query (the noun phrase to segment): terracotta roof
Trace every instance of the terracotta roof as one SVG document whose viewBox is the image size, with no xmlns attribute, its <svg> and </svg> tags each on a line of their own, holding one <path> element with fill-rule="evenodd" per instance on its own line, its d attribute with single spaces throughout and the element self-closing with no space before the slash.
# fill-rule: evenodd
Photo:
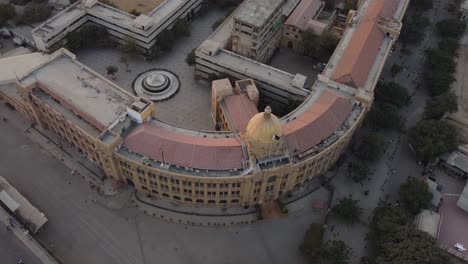
<svg viewBox="0 0 468 264">
<path fill-rule="evenodd" d="M 364 14 L 362 15 L 353 35 L 337 65 L 335 71 L 333 72 L 332 79 L 341 83 L 356 87 L 362 87 L 365 83 L 368 77 L 369 72 L 376 57 L 380 46 L 385 36 L 377 24 L 378 20 L 381 16 L 391 17 L 395 11 L 399 0 L 375 0 L 369 2 Z"/>
<path fill-rule="evenodd" d="M 237 94 L 226 96 L 224 100 L 228 113 L 227 113 L 230 117 L 232 121 L 232 124 L 236 130 L 241 131 L 245 130 L 249 121 L 254 115 L 258 113 L 255 103 L 251 101 L 246 93 Z"/>
<path fill-rule="evenodd" d="M 335 130 L 339 128 L 349 115 L 349 114 L 352 109 L 352 99 L 344 98 L 330 91 L 324 91 L 308 109 L 301 115 L 294 120 L 289 122 L 282 128 L 287 141 L 288 147 L 295 154 L 304 152 L 310 149 L 332 134 Z"/>
<path fill-rule="evenodd" d="M 296 7 L 289 17 L 288 18 L 285 23 L 285 25 L 289 25 L 294 26 L 302 30 L 304 30 L 308 21 L 314 18 L 314 17 L 321 6 L 323 2 L 322 0 L 301 0 L 301 1 Z"/>
<path fill-rule="evenodd" d="M 128 149 L 155 160 L 183 167 L 188 167 L 198 169 L 225 170 L 242 168 L 243 153 L 240 142 L 235 138 L 206 138 L 199 136 L 184 134 L 173 129 L 163 128 L 151 123 L 145 123 L 136 127 L 124 140 L 123 146 Z"/>
</svg>

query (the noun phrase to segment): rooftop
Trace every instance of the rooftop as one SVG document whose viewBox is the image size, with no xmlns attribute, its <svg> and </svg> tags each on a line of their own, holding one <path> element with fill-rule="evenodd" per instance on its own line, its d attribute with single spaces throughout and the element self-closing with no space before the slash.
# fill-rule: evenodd
<svg viewBox="0 0 468 264">
<path fill-rule="evenodd" d="M 34 70 L 19 82 L 25 87 L 38 82 L 41 89 L 79 116 L 91 123 L 101 131 L 110 125 L 122 115 L 126 113 L 126 108 L 134 102 L 136 98 L 89 68 L 80 63 L 75 59 L 74 55 L 65 50 L 60 50 L 53 54 L 51 59 Z M 91 122 L 90 118 L 97 122 Z"/>
<path fill-rule="evenodd" d="M 243 168 L 243 152 L 241 144 L 235 137 L 208 137 L 201 132 L 192 131 L 191 135 L 173 127 L 165 127 L 161 126 L 156 122 L 148 122 L 140 125 L 133 129 L 124 140 L 123 147 L 157 161 L 168 164 L 198 169 L 221 170 L 227 170 Z"/>
<path fill-rule="evenodd" d="M 261 27 L 265 24 L 268 19 L 279 6 L 283 5 L 284 0 L 245 0 L 245 4 L 236 11 L 234 18 L 243 22 L 251 25 L 257 27 Z"/>
<path fill-rule="evenodd" d="M 435 212 L 427 210 L 423 210 L 420 214 L 417 215 L 415 220 L 416 228 L 427 233 L 436 239 L 438 235 L 439 227 L 441 218 L 439 214 Z"/>
<path fill-rule="evenodd" d="M 44 55 L 40 53 L 34 53 L 30 54 L 27 54 L 9 57 L 3 58 L 0 59 L 0 69 L 2 69 L 0 72 L 0 84 L 15 82 L 19 78 L 26 76 L 26 74 L 34 68 L 48 60 L 49 56 L 48 55 Z"/>
<path fill-rule="evenodd" d="M 323 140 L 329 136 L 342 125 L 349 115 L 353 107 L 352 100 L 341 96 L 333 92 L 326 90 L 324 90 L 316 100 L 311 105 L 306 108 L 304 112 L 285 124 L 283 130 L 285 136 L 288 144 L 288 148 L 295 154 L 300 154 L 312 148 L 317 145 Z"/>
<path fill-rule="evenodd" d="M 224 104 L 226 108 L 228 116 L 234 129 L 238 131 L 242 131 L 246 128 L 248 123 L 253 116 L 258 113 L 257 107 L 253 101 L 249 99 L 248 95 L 245 92 L 240 94 L 235 94 L 224 97 Z"/>
<path fill-rule="evenodd" d="M 449 253 L 458 255 L 460 257 L 468 261 L 468 251 L 462 252 L 457 251 L 454 247 L 455 243 L 460 243 L 467 247 L 468 245 L 468 212 L 463 211 L 461 208 L 457 207 L 456 203 L 459 197 L 455 195 L 444 195 L 443 201 L 439 209 L 439 213 L 441 216 L 441 221 L 440 225 L 438 241 L 442 248 L 446 249 Z"/>
<path fill-rule="evenodd" d="M 374 77 L 378 75 L 378 70 L 384 62 L 385 54 L 381 54 L 385 49 L 381 49 L 382 44 L 388 48 L 390 42 L 384 43 L 386 39 L 385 34 L 380 28 L 378 24 L 379 17 L 391 17 L 398 16 L 394 19 L 401 20 L 399 14 L 401 7 L 405 5 L 408 1 L 392 0 L 384 1 L 365 1 L 359 10 L 354 19 L 356 25 L 352 24 L 347 29 L 339 45 L 331 58 L 326 70 L 324 71 L 324 75 L 329 76 L 332 80 L 355 87 L 363 87 L 366 83 L 368 79 L 374 80 Z"/>
<path fill-rule="evenodd" d="M 11 186 L 7 180 L 0 176 L 0 200 L 6 203 L 7 206 L 15 206 L 9 209 L 14 209 L 15 214 L 23 219 L 27 223 L 29 227 L 33 232 L 36 232 L 49 220 L 35 207 L 20 193 L 12 186 Z"/>
<path fill-rule="evenodd" d="M 300 29 L 304 30 L 308 21 L 315 18 L 318 12 L 317 12 L 325 3 L 321 0 L 301 0 L 300 2 L 293 11 L 284 24 L 287 25 L 295 26 Z"/>
</svg>

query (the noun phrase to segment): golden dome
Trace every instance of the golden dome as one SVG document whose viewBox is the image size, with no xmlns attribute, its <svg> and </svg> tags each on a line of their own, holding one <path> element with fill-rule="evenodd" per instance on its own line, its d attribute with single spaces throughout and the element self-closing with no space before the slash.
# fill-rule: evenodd
<svg viewBox="0 0 468 264">
<path fill-rule="evenodd" d="M 281 123 L 277 117 L 271 113 L 271 109 L 268 105 L 265 109 L 265 112 L 259 113 L 253 116 L 250 120 L 246 128 L 246 135 L 248 140 L 254 142 L 266 144 L 270 144 L 274 139 L 274 137 L 280 137 L 283 135 Z"/>
</svg>

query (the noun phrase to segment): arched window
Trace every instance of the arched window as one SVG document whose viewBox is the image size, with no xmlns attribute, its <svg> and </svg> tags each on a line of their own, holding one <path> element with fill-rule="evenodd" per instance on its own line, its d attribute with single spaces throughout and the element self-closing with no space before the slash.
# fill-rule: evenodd
<svg viewBox="0 0 468 264">
<path fill-rule="evenodd" d="M 208 200 L 208 204 L 214 204 L 217 203 L 213 200 Z"/>
<path fill-rule="evenodd" d="M 170 196 L 166 193 L 163 193 L 162 196 L 164 197 L 168 197 Z"/>
<path fill-rule="evenodd" d="M 185 198 L 184 201 L 188 202 L 192 202 L 192 199 L 190 198 Z"/>
<path fill-rule="evenodd" d="M 177 200 L 181 200 L 182 199 L 178 196 L 173 196 L 173 199 Z"/>
<path fill-rule="evenodd" d="M 197 199 L 196 202 L 197 203 L 201 203 L 202 204 L 205 202 L 201 199 Z"/>
<path fill-rule="evenodd" d="M 235 204 L 239 203 L 239 200 L 238 199 L 235 199 L 231 200 L 232 205 L 233 204 Z"/>
</svg>

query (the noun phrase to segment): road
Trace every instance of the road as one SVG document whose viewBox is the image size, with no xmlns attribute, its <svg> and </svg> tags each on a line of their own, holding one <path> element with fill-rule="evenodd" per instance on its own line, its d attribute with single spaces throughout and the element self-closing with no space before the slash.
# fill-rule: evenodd
<svg viewBox="0 0 468 264">
<path fill-rule="evenodd" d="M 350 227 L 335 217 L 331 217 L 328 225 L 334 227 L 328 229 L 325 235 L 326 240 L 336 238 L 345 241 L 353 250 L 352 263 L 358 263 L 361 257 L 369 254 L 365 237 L 368 231 L 368 224 L 371 218 L 373 209 L 378 205 L 379 201 L 395 202 L 398 198 L 399 185 L 406 180 L 408 176 L 421 177 L 422 169 L 408 145 L 406 131 L 399 132 L 395 131 L 381 131 L 385 137 L 385 155 L 378 161 L 369 165 L 375 171 L 370 181 L 360 185 L 352 182 L 347 175 L 346 167 L 339 168 L 339 172 L 332 182 L 335 188 L 334 202 L 343 197 L 351 195 L 355 199 L 361 200 L 359 204 L 363 209 L 362 222 Z M 424 59 L 424 52 L 427 48 L 436 47 L 439 40 L 434 27 L 429 25 L 424 41 L 416 47 L 409 47 L 411 54 L 407 55 L 400 54 L 401 43 L 397 41 L 395 50 L 390 56 L 387 61 L 381 77 L 386 81 L 394 81 L 407 88 L 412 96 L 411 104 L 401 109 L 401 113 L 405 121 L 405 129 L 411 128 L 419 121 L 423 113 L 426 100 L 428 96 L 422 83 L 422 75 Z M 426 13 L 433 25 L 439 21 L 451 16 L 444 7 L 450 0 L 434 0 L 434 8 Z M 394 63 L 404 66 L 405 70 L 393 79 L 389 69 Z M 356 138 L 360 138 L 369 131 L 364 128 L 356 133 Z M 363 194 L 366 190 L 370 191 L 368 195 Z M 349 151 L 348 156 L 353 156 Z"/>
</svg>

